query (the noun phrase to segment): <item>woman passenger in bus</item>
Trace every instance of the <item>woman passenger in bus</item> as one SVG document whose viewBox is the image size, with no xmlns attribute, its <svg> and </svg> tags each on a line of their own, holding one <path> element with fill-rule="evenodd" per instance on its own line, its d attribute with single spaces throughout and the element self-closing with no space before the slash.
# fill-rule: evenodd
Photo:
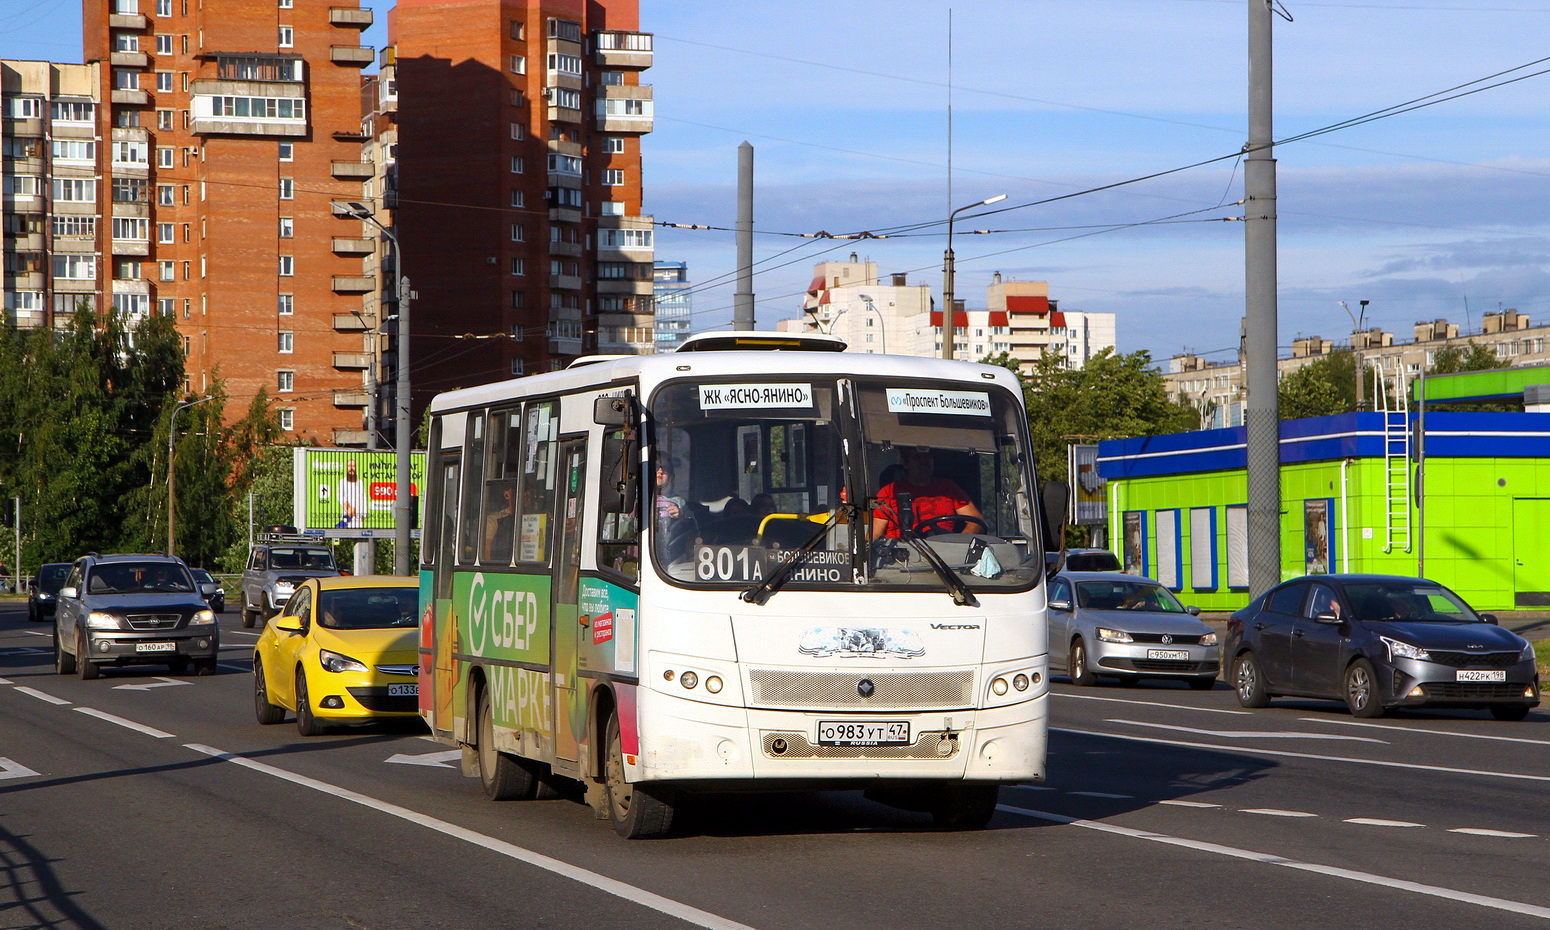
<svg viewBox="0 0 1550 930">
<path fill-rule="evenodd" d="M 669 563 L 687 558 L 690 546 L 697 533 L 697 525 L 689 513 L 684 498 L 673 495 L 674 470 L 671 461 L 664 459 L 658 463 L 656 470 L 656 486 L 654 504 L 655 517 L 653 526 L 658 556 L 663 561 Z"/>
</svg>

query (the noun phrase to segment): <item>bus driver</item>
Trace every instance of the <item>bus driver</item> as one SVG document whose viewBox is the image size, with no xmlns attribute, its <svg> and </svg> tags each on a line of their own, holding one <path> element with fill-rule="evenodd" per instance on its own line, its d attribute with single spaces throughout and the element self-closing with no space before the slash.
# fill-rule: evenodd
<svg viewBox="0 0 1550 930">
<path fill-rule="evenodd" d="M 906 495 L 911 515 L 906 519 L 912 529 L 930 533 L 933 529 L 962 532 L 974 527 L 983 530 L 986 524 L 980 511 L 964 490 L 952 479 L 935 474 L 933 453 L 928 446 L 905 447 L 900 453 L 904 473 L 880 489 L 877 498 L 879 505 L 873 512 L 872 535 L 874 539 L 900 537 L 900 495 Z M 962 516 L 962 520 L 952 520 L 953 516 Z"/>
</svg>

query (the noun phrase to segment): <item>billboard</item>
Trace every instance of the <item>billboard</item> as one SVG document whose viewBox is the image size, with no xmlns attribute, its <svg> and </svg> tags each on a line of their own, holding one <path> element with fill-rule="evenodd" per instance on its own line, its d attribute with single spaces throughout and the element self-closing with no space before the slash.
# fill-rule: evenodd
<svg viewBox="0 0 1550 930">
<path fill-rule="evenodd" d="M 298 529 L 309 534 L 338 538 L 391 538 L 394 533 L 394 506 L 397 499 L 396 453 L 392 451 L 374 451 L 334 448 L 296 448 L 294 452 L 294 522 Z M 412 506 L 414 517 L 412 535 L 418 537 L 421 509 L 420 491 L 424 478 L 425 456 L 424 452 L 412 452 L 410 457 Z"/>
<path fill-rule="evenodd" d="M 1076 525 L 1104 525 L 1108 522 L 1107 481 L 1099 475 L 1097 461 L 1099 447 L 1095 444 L 1073 444 L 1068 447 L 1068 473 L 1073 504 L 1071 522 Z"/>
</svg>

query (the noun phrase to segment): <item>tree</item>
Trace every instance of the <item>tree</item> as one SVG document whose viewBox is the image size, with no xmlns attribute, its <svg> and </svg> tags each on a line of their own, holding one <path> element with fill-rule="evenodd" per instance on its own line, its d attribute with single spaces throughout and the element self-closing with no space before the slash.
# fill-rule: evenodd
<svg viewBox="0 0 1550 930">
<path fill-rule="evenodd" d="M 1495 353 L 1488 345 L 1471 342 L 1467 343 L 1467 348 L 1456 346 L 1446 346 L 1435 353 L 1433 365 L 1428 370 L 1428 375 L 1439 375 L 1473 371 L 1491 370 L 1503 366 Z"/>
<path fill-rule="evenodd" d="M 1355 356 L 1349 349 L 1338 349 L 1292 372 L 1281 379 L 1278 385 L 1278 410 L 1280 419 L 1292 419 L 1353 412 L 1356 408 Z"/>
</svg>

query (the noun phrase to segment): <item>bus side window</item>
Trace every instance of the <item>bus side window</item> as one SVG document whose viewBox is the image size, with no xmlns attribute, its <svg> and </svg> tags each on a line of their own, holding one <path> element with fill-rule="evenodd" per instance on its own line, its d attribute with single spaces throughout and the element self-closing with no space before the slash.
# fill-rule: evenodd
<svg viewBox="0 0 1550 930">
<path fill-rule="evenodd" d="M 639 451 L 632 431 L 616 430 L 604 435 L 602 448 L 597 549 L 597 565 L 615 570 L 633 579 L 639 579 L 639 523 L 637 503 L 639 488 L 637 479 Z"/>
<path fill-rule="evenodd" d="M 516 529 L 520 515 L 518 479 L 522 442 L 521 419 L 517 410 L 491 412 L 487 445 L 488 457 L 485 473 L 484 503 L 480 558 L 481 563 L 506 566 L 511 564 L 515 548 Z"/>
<path fill-rule="evenodd" d="M 548 562 L 549 544 L 556 495 L 559 411 L 557 402 L 529 404 L 526 412 L 524 446 L 517 527 L 517 562 Z"/>
<path fill-rule="evenodd" d="M 482 490 L 485 437 L 484 429 L 485 417 L 481 411 L 469 414 L 464 457 L 464 483 L 458 557 L 459 563 L 473 563 L 476 558 L 476 543 L 481 533 L 480 507 L 483 499 Z"/>
</svg>

